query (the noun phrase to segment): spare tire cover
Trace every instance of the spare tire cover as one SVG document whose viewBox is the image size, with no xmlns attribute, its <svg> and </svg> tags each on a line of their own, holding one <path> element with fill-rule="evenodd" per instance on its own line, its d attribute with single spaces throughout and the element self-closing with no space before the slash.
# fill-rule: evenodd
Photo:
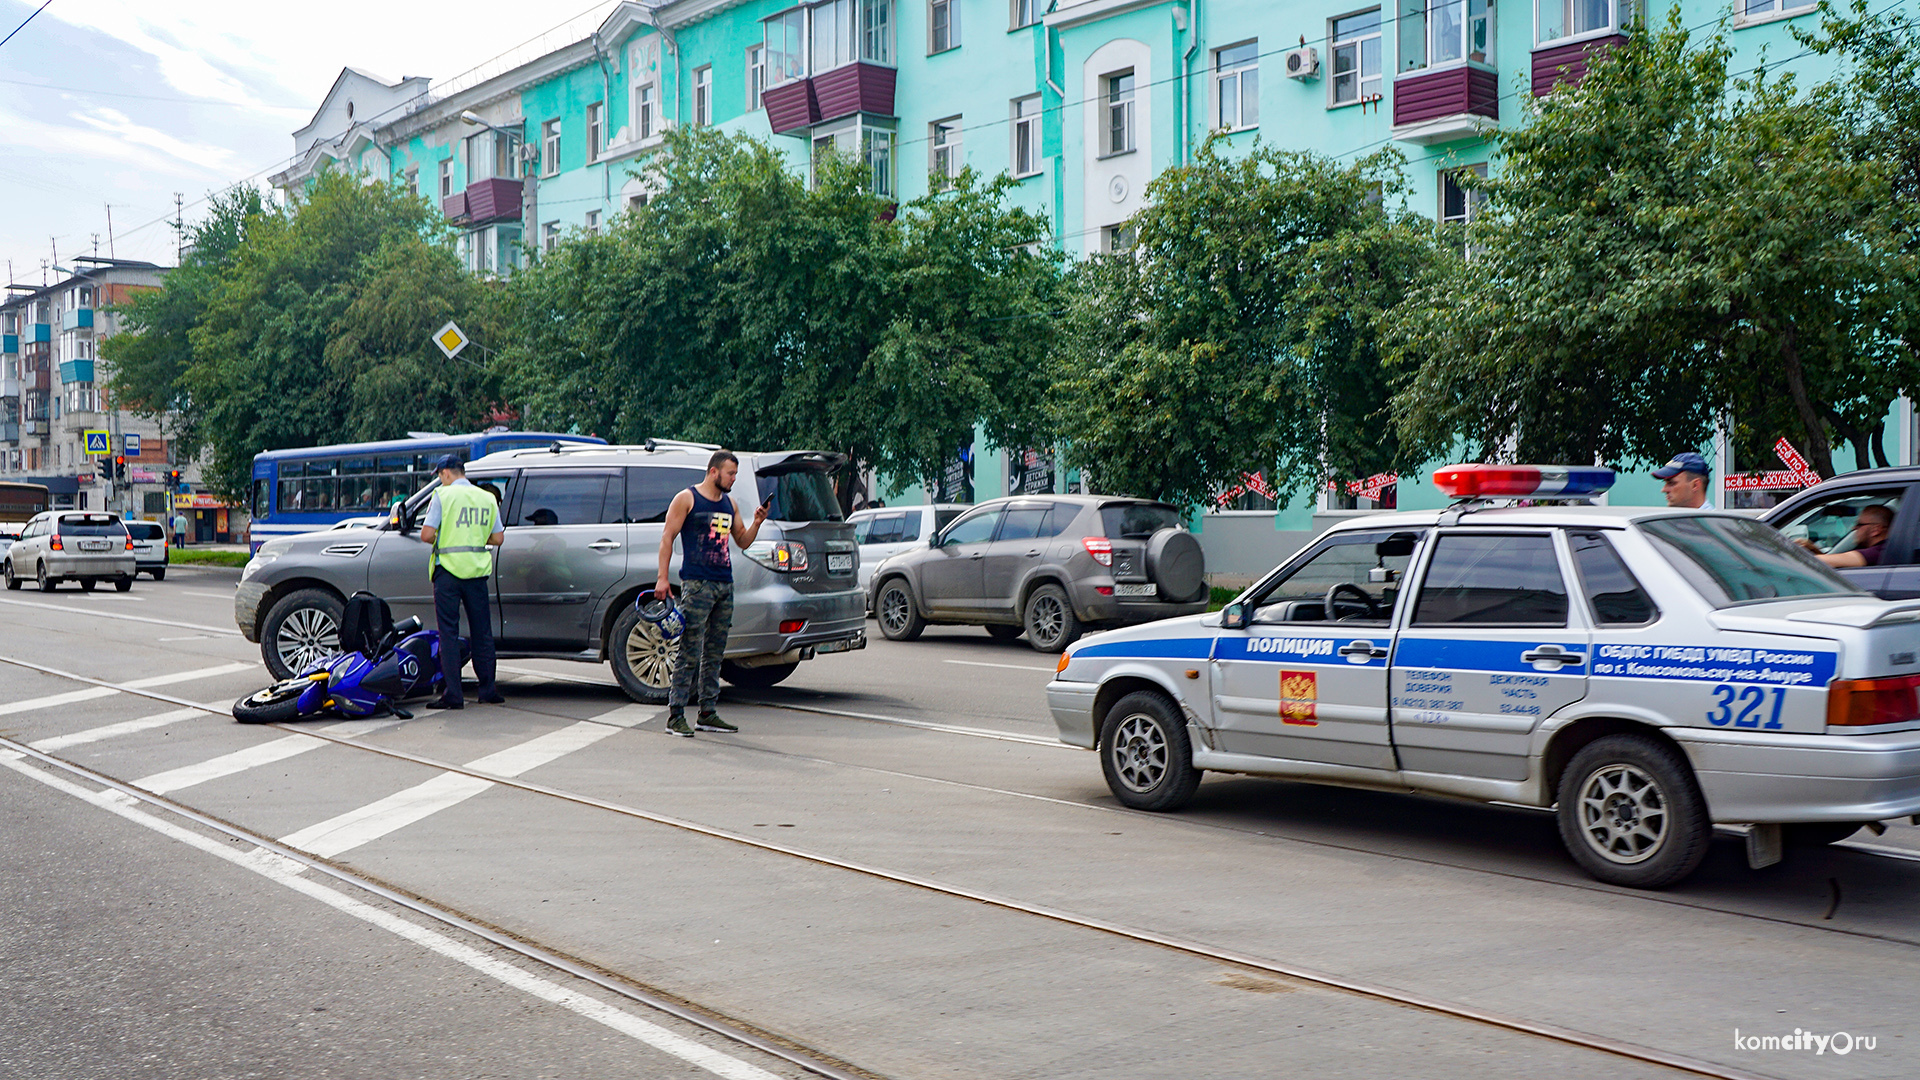
<svg viewBox="0 0 1920 1080">
<path fill-rule="evenodd" d="M 1148 541 L 1147 550 L 1148 571 L 1164 597 L 1177 601 L 1190 601 L 1200 594 L 1204 586 L 1204 556 L 1198 540 L 1190 533 L 1182 529 L 1167 527 L 1156 532 Z"/>
</svg>

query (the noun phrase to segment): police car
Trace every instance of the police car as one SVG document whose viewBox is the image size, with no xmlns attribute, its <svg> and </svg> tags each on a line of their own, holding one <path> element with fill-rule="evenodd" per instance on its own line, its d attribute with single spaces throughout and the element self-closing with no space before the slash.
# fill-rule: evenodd
<svg viewBox="0 0 1920 1080">
<path fill-rule="evenodd" d="M 1607 469 L 1471 465 L 1440 469 L 1434 482 L 1459 501 L 1444 511 L 1392 513 L 1355 519 L 1331 529 L 1219 611 L 1090 636 L 1064 654 L 1046 696 L 1063 742 L 1098 751 L 1110 789 L 1127 807 L 1166 811 L 1189 800 L 1205 770 L 1553 807 L 1568 851 L 1596 879 L 1652 889 L 1684 879 L 1704 858 L 1716 824 L 1744 826 L 1751 866 L 1779 861 L 1783 844 L 1836 842 L 1864 825 L 1920 812 L 1920 601 L 1883 602 L 1833 573 L 1761 522 L 1727 513 L 1590 505 L 1613 481 Z"/>
</svg>

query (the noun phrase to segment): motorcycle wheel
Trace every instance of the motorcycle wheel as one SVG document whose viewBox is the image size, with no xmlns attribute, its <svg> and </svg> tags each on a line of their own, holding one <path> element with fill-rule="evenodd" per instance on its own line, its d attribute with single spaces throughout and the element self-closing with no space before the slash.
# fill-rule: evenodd
<svg viewBox="0 0 1920 1080">
<path fill-rule="evenodd" d="M 235 702 L 231 712 L 239 723 L 279 723 L 296 719 L 298 715 L 298 698 L 310 683 L 303 678 L 278 683 Z"/>
</svg>

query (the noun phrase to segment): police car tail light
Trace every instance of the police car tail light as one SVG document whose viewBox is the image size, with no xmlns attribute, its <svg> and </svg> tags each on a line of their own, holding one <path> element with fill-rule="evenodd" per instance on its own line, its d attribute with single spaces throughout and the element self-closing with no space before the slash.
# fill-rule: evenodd
<svg viewBox="0 0 1920 1080">
<path fill-rule="evenodd" d="M 1112 566 L 1112 549 L 1110 541 L 1103 537 L 1086 537 L 1081 540 L 1084 548 L 1100 566 L 1108 567 Z"/>
<path fill-rule="evenodd" d="M 1614 484 L 1615 472 L 1609 468 L 1589 467 L 1459 464 L 1438 469 L 1433 475 L 1434 484 L 1451 497 L 1462 499 L 1500 497 L 1579 498 L 1602 494 Z"/>
<path fill-rule="evenodd" d="M 1920 720 L 1920 675 L 1881 679 L 1836 680 L 1829 684 L 1827 722 L 1829 726 L 1872 726 Z"/>
</svg>

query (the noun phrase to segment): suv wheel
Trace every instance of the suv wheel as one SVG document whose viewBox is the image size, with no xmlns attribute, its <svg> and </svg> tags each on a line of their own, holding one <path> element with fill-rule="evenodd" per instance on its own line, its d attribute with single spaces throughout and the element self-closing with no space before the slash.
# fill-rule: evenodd
<svg viewBox="0 0 1920 1080">
<path fill-rule="evenodd" d="M 16 591 L 20 589 L 23 583 L 20 579 L 15 576 L 12 562 L 8 560 L 0 565 L 0 577 L 4 578 L 5 588 L 10 591 Z"/>
<path fill-rule="evenodd" d="M 912 641 L 921 636 L 926 624 L 915 608 L 909 587 L 903 578 L 893 578 L 883 587 L 876 605 L 876 617 L 883 635 L 890 641 Z"/>
<path fill-rule="evenodd" d="M 1661 888 L 1681 880 L 1697 868 L 1708 852 L 1713 830 L 1703 799 L 1685 762 L 1672 747 L 1644 735 L 1614 735 L 1598 739 L 1581 750 L 1568 765 L 1559 788 L 1558 819 L 1563 842 L 1576 861 L 1592 877 L 1611 884 L 1640 888 Z"/>
<path fill-rule="evenodd" d="M 339 630 L 343 615 L 343 602 L 331 592 L 316 588 L 296 591 L 282 598 L 273 605 L 262 625 L 260 636 L 263 659 L 276 681 L 292 678 L 309 665 L 339 651 Z"/>
<path fill-rule="evenodd" d="M 679 642 L 665 640 L 655 625 L 641 618 L 637 604 L 628 604 L 616 621 L 609 638 L 609 664 L 620 687 L 634 701 L 646 704 L 662 704 L 667 702 L 674 663 L 679 649 Z"/>
<path fill-rule="evenodd" d="M 1167 811 L 1175 809 L 1190 800 L 1203 774 L 1192 765 L 1192 754 L 1183 719 L 1177 707 L 1162 694 L 1143 690 L 1125 695 L 1108 710 L 1102 724 L 1099 747 L 1103 771 L 1111 791 L 1121 803 L 1136 810 Z"/>
<path fill-rule="evenodd" d="M 1025 628 L 1031 648 L 1044 653 L 1059 653 L 1081 635 L 1082 627 L 1072 608 L 1065 591 L 1057 585 L 1047 584 L 1039 587 L 1029 596 L 1024 613 Z"/>
</svg>

